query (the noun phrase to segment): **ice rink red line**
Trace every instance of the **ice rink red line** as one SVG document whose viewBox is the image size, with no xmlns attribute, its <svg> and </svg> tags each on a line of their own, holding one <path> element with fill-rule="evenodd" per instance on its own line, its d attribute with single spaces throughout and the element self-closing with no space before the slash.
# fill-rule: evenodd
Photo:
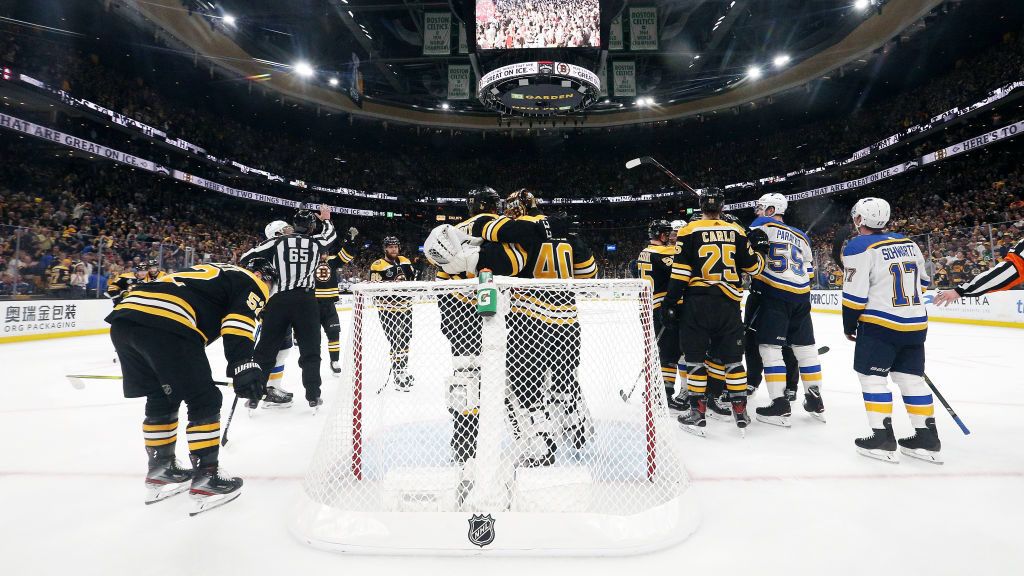
<svg viewBox="0 0 1024 576">
<path fill-rule="evenodd" d="M 1017 478 L 1024 477 L 1024 470 L 960 472 L 945 472 L 938 470 L 931 472 L 838 474 L 753 475 L 715 476 L 689 475 L 693 483 L 817 481 L 833 480 L 837 481 L 878 480 L 956 479 L 973 478 Z M 0 477 L 27 476 L 54 478 L 123 478 L 140 479 L 144 477 L 144 473 L 108 472 L 32 471 L 0 470 Z M 276 475 L 242 474 L 243 480 L 268 481 L 300 481 L 304 477 L 297 475 Z M 929 464 L 921 462 L 922 466 Z"/>
</svg>

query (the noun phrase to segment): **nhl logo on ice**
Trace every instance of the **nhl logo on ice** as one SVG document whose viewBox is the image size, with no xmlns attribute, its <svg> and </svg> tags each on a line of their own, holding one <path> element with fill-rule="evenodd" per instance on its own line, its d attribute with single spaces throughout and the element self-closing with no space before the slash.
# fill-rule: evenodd
<svg viewBox="0 0 1024 576">
<path fill-rule="evenodd" d="M 471 543 L 481 548 L 493 542 L 495 535 L 494 527 L 495 519 L 489 514 L 487 515 L 473 515 L 469 520 L 469 525 L 468 538 Z"/>
</svg>

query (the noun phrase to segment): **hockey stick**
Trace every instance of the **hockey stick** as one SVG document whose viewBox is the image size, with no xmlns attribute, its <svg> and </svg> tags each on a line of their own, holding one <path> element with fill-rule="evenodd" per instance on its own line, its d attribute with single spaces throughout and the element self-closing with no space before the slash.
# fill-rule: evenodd
<svg viewBox="0 0 1024 576">
<path fill-rule="evenodd" d="M 85 388 L 84 380 L 122 380 L 124 376 L 118 375 L 66 375 L 66 377 L 74 388 L 80 390 Z M 216 386 L 230 386 L 228 382 L 213 381 Z"/>
<path fill-rule="evenodd" d="M 628 394 L 626 393 L 624 389 L 620 389 L 619 392 L 620 398 L 625 402 L 627 402 L 636 389 L 639 382 L 644 372 L 642 368 L 636 377 L 632 386 Z M 660 340 L 665 329 L 663 325 L 656 335 L 655 345 L 657 345 Z"/>
<path fill-rule="evenodd" d="M 636 158 L 627 162 L 625 166 L 630 170 L 644 164 L 654 166 L 665 174 L 676 183 L 687 190 L 693 193 L 699 197 L 700 195 L 697 191 L 657 161 L 648 156 L 643 156 L 645 157 Z"/>
<path fill-rule="evenodd" d="M 390 368 L 387 376 L 381 387 L 376 391 L 376 395 L 380 395 L 387 386 L 391 379 L 392 375 L 394 371 L 394 365 L 392 364 Z"/>
<path fill-rule="evenodd" d="M 226 446 L 228 439 L 228 433 L 235 411 L 238 402 L 239 396 L 236 395 L 233 401 L 232 405 L 223 433 L 221 441 L 221 446 Z"/>
<path fill-rule="evenodd" d="M 964 435 L 970 435 L 970 431 L 948 403 L 928 376 L 924 374 L 925 381 L 935 395 L 961 430 Z"/>
</svg>

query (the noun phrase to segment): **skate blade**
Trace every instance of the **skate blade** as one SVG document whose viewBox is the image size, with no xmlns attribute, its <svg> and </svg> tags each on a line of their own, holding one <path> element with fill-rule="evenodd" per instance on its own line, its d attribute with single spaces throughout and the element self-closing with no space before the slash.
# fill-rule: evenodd
<svg viewBox="0 0 1024 576">
<path fill-rule="evenodd" d="M 704 438 L 706 437 L 706 427 L 702 427 L 684 424 L 680 423 L 680 427 L 686 432 L 699 437 Z"/>
<path fill-rule="evenodd" d="M 812 412 L 808 412 L 808 415 L 819 422 L 824 423 L 826 423 L 826 419 L 824 413 Z"/>
<path fill-rule="evenodd" d="M 791 425 L 789 417 L 781 416 L 764 416 L 757 414 L 755 416 L 756 420 L 763 423 L 781 427 L 789 428 Z"/>
<path fill-rule="evenodd" d="M 148 505 L 156 503 L 181 493 L 190 488 L 190 481 L 186 481 L 178 484 L 168 484 L 152 485 L 147 483 L 147 494 L 145 504 Z"/>
<path fill-rule="evenodd" d="M 720 422 L 731 422 L 735 419 L 732 413 L 726 414 L 719 414 L 709 409 L 705 414 L 706 417 Z"/>
<path fill-rule="evenodd" d="M 911 449 L 903 447 L 900 447 L 900 452 L 910 457 L 925 461 L 931 463 L 941 465 L 944 463 L 939 453 L 922 449 Z"/>
<path fill-rule="evenodd" d="M 219 507 L 232 501 L 240 496 L 241 490 L 239 489 L 234 492 L 226 494 L 213 496 L 193 496 L 195 503 L 193 510 L 189 514 L 190 518 L 197 515 Z"/>
<path fill-rule="evenodd" d="M 282 403 L 274 403 L 265 401 L 261 405 L 262 408 L 271 410 L 288 408 L 292 406 L 292 402 L 290 401 Z"/>
<path fill-rule="evenodd" d="M 866 449 L 857 447 L 857 452 L 864 456 L 885 462 L 895 464 L 899 463 L 898 457 L 896 452 L 876 449 Z"/>
</svg>

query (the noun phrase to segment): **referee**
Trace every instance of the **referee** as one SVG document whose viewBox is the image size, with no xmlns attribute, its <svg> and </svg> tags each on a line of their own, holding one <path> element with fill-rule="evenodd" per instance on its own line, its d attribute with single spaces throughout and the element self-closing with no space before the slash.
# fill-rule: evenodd
<svg viewBox="0 0 1024 576">
<path fill-rule="evenodd" d="M 261 332 L 252 357 L 261 368 L 265 386 L 281 344 L 289 330 L 293 329 L 300 353 L 298 364 L 301 369 L 305 397 L 311 407 L 322 405 L 321 397 L 319 309 L 314 295 L 315 271 L 321 256 L 336 239 L 335 229 L 330 220 L 331 214 L 327 205 L 321 205 L 319 215 L 307 210 L 298 210 L 294 226 L 276 222 L 281 229 L 277 234 L 244 254 L 240 260 L 242 265 L 254 258 L 264 258 L 271 261 L 280 274 L 276 290 L 263 310 Z"/>
</svg>

